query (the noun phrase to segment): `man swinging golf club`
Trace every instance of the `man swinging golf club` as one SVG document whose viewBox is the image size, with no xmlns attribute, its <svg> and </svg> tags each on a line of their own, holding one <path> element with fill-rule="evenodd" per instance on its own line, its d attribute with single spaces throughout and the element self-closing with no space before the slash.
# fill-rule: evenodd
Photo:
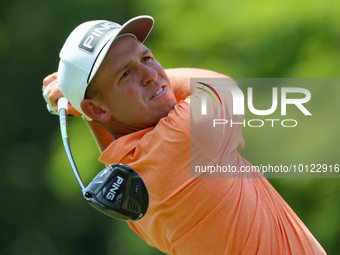
<svg viewBox="0 0 340 255">
<path fill-rule="evenodd" d="M 228 79 L 223 75 L 207 70 L 183 68 L 166 70 L 158 63 L 152 53 L 143 43 L 153 26 L 153 19 L 148 16 L 140 16 L 126 22 L 123 26 L 107 21 L 92 21 L 81 24 L 70 34 L 61 51 L 58 72 L 46 77 L 43 82 L 43 87 L 50 111 L 54 111 L 58 99 L 64 95 L 72 105 L 69 112 L 75 115 L 83 115 L 92 131 L 102 152 L 99 160 L 107 165 L 121 163 L 130 166 L 143 178 L 149 193 L 149 207 L 145 216 L 140 220 L 128 223 L 131 228 L 149 244 L 168 254 L 192 255 L 203 254 L 307 254 L 325 254 L 324 250 L 303 223 L 264 177 L 259 174 L 250 176 L 236 175 L 231 178 L 203 178 L 198 174 L 190 179 L 190 164 L 203 165 L 212 164 L 240 166 L 252 166 L 236 151 L 244 146 L 240 125 L 212 130 L 211 119 L 220 117 L 221 112 L 228 115 L 232 106 L 230 94 L 222 90 L 218 91 L 221 98 L 222 111 L 215 104 L 208 101 L 207 115 L 200 115 L 200 110 L 202 90 L 190 88 L 190 77 Z"/>
</svg>

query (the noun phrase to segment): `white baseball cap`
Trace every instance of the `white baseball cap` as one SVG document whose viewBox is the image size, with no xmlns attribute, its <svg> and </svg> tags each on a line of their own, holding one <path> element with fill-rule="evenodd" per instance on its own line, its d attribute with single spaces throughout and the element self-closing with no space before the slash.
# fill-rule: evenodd
<svg viewBox="0 0 340 255">
<path fill-rule="evenodd" d="M 84 114 L 81 108 L 81 103 L 84 98 L 86 89 L 102 62 L 112 43 L 118 36 L 125 34 L 133 34 L 142 44 L 151 31 L 154 23 L 153 17 L 144 15 L 133 18 L 128 21 L 122 26 L 114 22 L 103 20 L 96 20 L 83 23 L 74 29 L 67 39 L 60 53 L 60 60 L 58 70 L 58 77 L 57 77 L 59 88 L 62 93 L 72 105 L 75 109 Z"/>
</svg>

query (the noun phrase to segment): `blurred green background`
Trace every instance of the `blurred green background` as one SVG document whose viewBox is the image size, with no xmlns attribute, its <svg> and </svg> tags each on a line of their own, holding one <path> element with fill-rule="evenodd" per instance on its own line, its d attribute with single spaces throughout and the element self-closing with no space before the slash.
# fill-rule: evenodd
<svg viewBox="0 0 340 255">
<path fill-rule="evenodd" d="M 88 206 L 82 197 L 77 183 L 68 164 L 61 142 L 57 117 L 49 115 L 41 95 L 42 78 L 57 70 L 59 52 L 69 33 L 82 22 L 94 19 L 106 19 L 122 23 L 135 15 L 148 14 L 155 18 L 155 27 L 145 44 L 149 47 L 164 68 L 183 67 L 193 67 L 209 69 L 234 77 L 251 77 L 332 78 L 339 77 L 340 61 L 340 2 L 335 0 L 268 1 L 240 0 L 223 1 L 219 0 L 164 0 L 160 1 L 142 0 L 99 0 L 95 1 L 83 0 L 16 0 L 8 1 L 0 0 L 0 53 L 2 90 L 0 103 L 2 119 L 0 140 L 2 145 L 0 149 L 2 175 L 0 182 L 2 193 L 0 215 L 0 254 L 20 255 L 61 254 L 101 254 L 105 255 L 118 254 L 163 254 L 154 248 L 148 246 L 121 221 L 111 219 Z M 324 107 L 332 111 L 322 112 L 324 125 L 316 125 L 311 119 L 305 128 L 286 133 L 281 130 L 244 128 L 246 147 L 241 153 L 246 159 L 257 164 L 264 162 L 280 163 L 289 162 L 290 158 L 308 160 L 317 158 L 320 162 L 309 163 L 339 163 L 339 104 L 336 106 L 340 92 L 337 86 L 326 86 L 317 93 L 324 94 L 313 107 L 316 112 Z M 307 226 L 329 254 L 340 254 L 340 179 L 269 179 L 274 186 Z M 104 166 L 96 161 L 100 152 L 82 119 L 73 118 L 70 122 L 70 138 L 76 161 L 86 184 Z M 258 95 L 268 99 L 268 92 Z"/>
</svg>

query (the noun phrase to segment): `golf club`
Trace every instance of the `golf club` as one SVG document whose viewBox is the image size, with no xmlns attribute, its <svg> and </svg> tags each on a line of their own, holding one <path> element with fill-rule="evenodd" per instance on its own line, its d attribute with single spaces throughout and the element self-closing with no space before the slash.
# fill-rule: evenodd
<svg viewBox="0 0 340 255">
<path fill-rule="evenodd" d="M 92 206 L 101 212 L 117 219 L 128 221 L 135 221 L 141 219 L 145 214 L 147 210 L 149 202 L 148 192 L 144 182 L 137 172 L 127 165 L 119 164 L 110 165 L 97 174 L 91 182 L 85 187 L 77 168 L 73 157 L 69 141 L 68 134 L 67 120 L 68 102 L 66 98 L 63 97 L 58 100 L 58 104 L 61 134 L 66 154 L 75 176 L 82 190 L 83 196 Z"/>
</svg>

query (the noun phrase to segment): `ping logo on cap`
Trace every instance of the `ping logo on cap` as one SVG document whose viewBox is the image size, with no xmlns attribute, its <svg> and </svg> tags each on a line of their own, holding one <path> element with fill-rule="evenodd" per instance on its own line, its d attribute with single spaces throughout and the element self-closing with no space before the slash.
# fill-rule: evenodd
<svg viewBox="0 0 340 255">
<path fill-rule="evenodd" d="M 81 41 L 78 47 L 86 52 L 90 54 L 92 54 L 101 40 L 111 31 L 116 28 L 120 28 L 121 26 L 115 23 L 111 22 L 102 22 L 95 25 L 89 30 Z"/>
</svg>

